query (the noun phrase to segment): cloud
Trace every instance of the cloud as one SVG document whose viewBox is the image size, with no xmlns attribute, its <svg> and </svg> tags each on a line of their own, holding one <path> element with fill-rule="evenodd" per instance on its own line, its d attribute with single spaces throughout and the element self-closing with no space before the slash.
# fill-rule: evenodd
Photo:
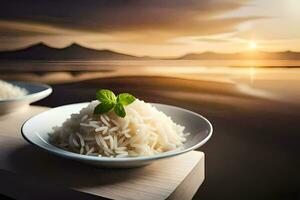
<svg viewBox="0 0 300 200">
<path fill-rule="evenodd" d="M 0 32 L 1 36 L 15 36 L 17 37 L 22 36 L 26 36 L 47 35 L 51 35 L 64 34 L 68 35 L 72 34 L 76 34 L 76 32 L 75 31 L 67 30 L 53 26 L 45 24 L 40 24 L 32 22 L 27 22 L 27 23 L 12 21 L 0 20 Z"/>
<path fill-rule="evenodd" d="M 175 27 L 179 23 L 185 23 L 189 24 L 208 17 L 212 17 L 240 7 L 245 1 L 238 0 L 234 1 L 222 0 L 174 0 L 170 1 L 152 0 L 89 0 L 84 2 L 72 0 L 50 1 L 41 0 L 39 1 L 26 1 L 10 0 L 1 3 L 0 12 L 0 18 L 8 20 L 19 20 L 25 22 L 33 22 L 49 24 L 66 28 L 76 29 L 88 31 L 112 31 L 144 29 L 163 28 Z"/>
<path fill-rule="evenodd" d="M 229 17 L 225 18 L 221 16 L 248 4 L 250 0 L 170 0 L 166 1 L 162 0 L 90 0 L 82 1 L 70 0 L 50 1 L 42 0 L 38 1 L 30 0 L 26 1 L 10 0 L 1 1 L 0 14 L 0 36 L 13 37 L 17 37 L 24 36 L 24 40 L 29 37 L 36 36 L 36 40 L 41 38 L 57 36 L 70 36 L 75 39 L 77 34 L 81 39 L 83 35 L 92 35 L 91 40 L 96 41 L 98 36 L 104 35 L 111 36 L 106 40 L 100 40 L 104 37 L 100 37 L 99 42 L 147 43 L 166 43 L 175 38 L 182 37 L 211 35 L 236 31 L 236 27 L 242 23 L 253 20 L 260 19 L 260 16 L 236 17 Z"/>
<path fill-rule="evenodd" d="M 212 38 L 200 38 L 195 41 L 203 42 L 206 42 L 211 43 L 209 42 L 218 43 L 230 42 L 230 40 L 228 39 Z"/>
<path fill-rule="evenodd" d="M 185 28 L 188 33 L 192 30 L 205 30 L 208 23 L 211 24 L 211 29 L 214 24 L 219 25 L 223 20 L 213 19 L 214 17 L 240 7 L 247 1 L 238 0 L 234 1 L 222 0 L 174 0 L 170 1 L 152 0 L 89 0 L 84 2 L 75 0 L 47 1 L 43 0 L 37 1 L 24 1 L 10 0 L 1 3 L 0 12 L 0 19 L 5 20 L 10 20 L 25 23 L 45 24 L 66 29 L 91 32 L 112 32 L 150 31 L 158 31 L 162 32 L 167 31 L 185 31 L 180 28 Z M 231 21 L 237 21 L 233 17 Z"/>
</svg>

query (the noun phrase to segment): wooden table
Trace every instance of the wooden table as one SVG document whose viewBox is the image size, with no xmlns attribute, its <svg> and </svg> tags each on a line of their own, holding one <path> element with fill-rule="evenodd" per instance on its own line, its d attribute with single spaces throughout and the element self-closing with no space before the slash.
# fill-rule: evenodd
<svg viewBox="0 0 300 200">
<path fill-rule="evenodd" d="M 157 200 L 162 199 L 191 199 L 203 181 L 204 179 L 204 153 L 195 151 L 171 158 L 158 161 L 146 167 L 130 169 L 101 169 L 51 155 L 46 152 L 36 148 L 27 143 L 22 137 L 20 133 L 20 127 L 25 120 L 34 115 L 50 109 L 46 107 L 31 106 L 18 112 L 0 116 L 0 193 L 18 199 L 59 199 L 63 198 L 82 199 L 153 199 Z"/>
</svg>

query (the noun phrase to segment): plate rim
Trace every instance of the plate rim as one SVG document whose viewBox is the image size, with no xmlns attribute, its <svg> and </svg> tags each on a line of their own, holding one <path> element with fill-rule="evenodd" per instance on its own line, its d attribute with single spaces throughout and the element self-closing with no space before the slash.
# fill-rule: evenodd
<svg viewBox="0 0 300 200">
<path fill-rule="evenodd" d="M 208 124 L 209 130 L 208 134 L 203 140 L 196 144 L 188 148 L 181 150 L 176 149 L 176 150 L 164 152 L 162 153 L 150 156 L 129 157 L 121 158 L 99 157 L 95 156 L 83 155 L 62 149 L 54 145 L 47 142 L 47 141 L 42 141 L 49 145 L 54 149 L 50 149 L 45 146 L 36 143 L 30 140 L 24 131 L 24 128 L 27 123 L 34 118 L 48 111 L 55 109 L 59 109 L 63 107 L 78 105 L 83 104 L 81 105 L 86 105 L 91 102 L 83 102 L 81 103 L 77 103 L 64 105 L 53 108 L 43 112 L 31 117 L 24 122 L 21 127 L 21 134 L 24 139 L 29 143 L 49 153 L 54 154 L 61 157 L 69 159 L 74 159 L 80 161 L 92 161 L 100 163 L 101 162 L 107 163 L 108 162 L 116 163 L 121 162 L 134 162 L 138 161 L 147 162 L 171 157 L 183 154 L 196 149 L 200 147 L 206 143 L 211 137 L 213 132 L 213 127 L 210 121 L 203 116 L 195 112 L 177 106 L 157 103 L 149 103 L 153 105 L 160 105 L 169 107 L 181 110 L 189 113 L 195 115 L 203 120 Z M 39 138 L 43 140 L 45 139 Z"/>
</svg>

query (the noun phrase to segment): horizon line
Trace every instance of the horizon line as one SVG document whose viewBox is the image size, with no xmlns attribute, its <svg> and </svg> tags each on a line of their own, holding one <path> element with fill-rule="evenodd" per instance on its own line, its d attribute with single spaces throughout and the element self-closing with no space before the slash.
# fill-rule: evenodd
<svg viewBox="0 0 300 200">
<path fill-rule="evenodd" d="M 231 52 L 221 52 L 208 50 L 199 52 L 189 52 L 176 56 L 161 56 L 141 55 L 143 56 L 135 55 L 130 53 L 124 52 L 117 50 L 105 48 L 100 49 L 96 48 L 92 48 L 81 44 L 77 42 L 72 42 L 67 45 L 63 47 L 58 47 L 52 46 L 52 45 L 42 41 L 35 43 L 22 47 L 14 49 L 4 50 L 0 50 L 0 53 L 7 52 L 12 52 L 22 50 L 24 50 L 35 46 L 42 45 L 49 48 L 61 50 L 69 48 L 73 46 L 77 46 L 83 48 L 98 51 L 108 51 L 120 54 L 122 54 L 135 57 L 143 58 L 156 58 L 171 59 L 175 59 L 183 57 L 189 55 L 198 55 L 208 53 L 219 54 L 226 55 L 230 55 L 248 53 L 254 54 L 257 53 L 299 53 L 300 55 L 300 51 L 287 50 L 279 51 L 270 51 L 254 50 L 250 50 Z"/>
</svg>

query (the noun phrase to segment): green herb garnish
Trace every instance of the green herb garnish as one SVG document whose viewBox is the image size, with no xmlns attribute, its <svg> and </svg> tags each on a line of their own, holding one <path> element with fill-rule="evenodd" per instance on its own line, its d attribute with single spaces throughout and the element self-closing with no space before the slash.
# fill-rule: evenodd
<svg viewBox="0 0 300 200">
<path fill-rule="evenodd" d="M 128 93 L 122 93 L 117 96 L 111 91 L 106 89 L 102 89 L 97 91 L 96 96 L 97 100 L 101 102 L 100 104 L 95 107 L 94 112 L 96 114 L 101 114 L 109 112 L 112 110 L 119 116 L 123 118 L 126 116 L 126 112 L 125 111 L 124 106 L 128 105 L 134 102 L 136 98 L 132 95 Z"/>
</svg>

